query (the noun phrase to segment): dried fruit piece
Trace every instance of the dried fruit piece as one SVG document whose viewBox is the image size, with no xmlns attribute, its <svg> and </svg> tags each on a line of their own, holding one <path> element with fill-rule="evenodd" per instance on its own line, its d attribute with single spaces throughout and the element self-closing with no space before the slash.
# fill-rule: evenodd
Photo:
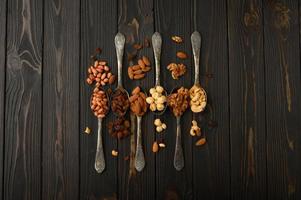
<svg viewBox="0 0 301 200">
<path fill-rule="evenodd" d="M 183 41 L 183 39 L 179 36 L 172 36 L 171 38 L 174 42 L 178 43 L 182 43 Z"/>
<path fill-rule="evenodd" d="M 87 134 L 90 134 L 91 133 L 91 129 L 88 127 L 86 127 L 84 132 Z"/>
<path fill-rule="evenodd" d="M 176 54 L 177 57 L 181 59 L 186 59 L 188 57 L 186 53 L 182 51 L 178 51 Z"/>
<path fill-rule="evenodd" d="M 206 138 L 202 138 L 198 140 L 195 145 L 197 146 L 201 146 L 205 144 L 206 142 Z"/>
</svg>

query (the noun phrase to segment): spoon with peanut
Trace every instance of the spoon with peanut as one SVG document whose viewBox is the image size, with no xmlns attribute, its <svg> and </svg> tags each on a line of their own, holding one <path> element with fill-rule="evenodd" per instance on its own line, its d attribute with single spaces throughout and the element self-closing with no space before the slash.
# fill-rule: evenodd
<svg viewBox="0 0 301 200">
<path fill-rule="evenodd" d="M 93 94 L 92 94 L 90 103 L 91 109 L 96 117 L 98 118 L 98 129 L 97 134 L 98 132 L 97 141 L 97 145 L 95 159 L 95 168 L 98 173 L 102 173 L 104 171 L 105 167 L 105 163 L 103 147 L 102 134 L 102 121 L 103 119 L 107 114 L 109 110 L 109 98 L 107 94 L 104 90 L 97 88 L 95 88 Z"/>
<path fill-rule="evenodd" d="M 200 33 L 196 31 L 192 33 L 191 37 L 191 41 L 194 58 L 195 70 L 195 77 L 194 84 L 190 90 L 189 89 L 190 97 L 190 107 L 192 111 L 192 112 L 197 113 L 204 111 L 205 108 L 207 103 L 207 95 L 204 89 L 201 87 L 199 77 L 199 70 L 200 66 L 199 64 L 200 58 L 201 38 Z"/>
</svg>

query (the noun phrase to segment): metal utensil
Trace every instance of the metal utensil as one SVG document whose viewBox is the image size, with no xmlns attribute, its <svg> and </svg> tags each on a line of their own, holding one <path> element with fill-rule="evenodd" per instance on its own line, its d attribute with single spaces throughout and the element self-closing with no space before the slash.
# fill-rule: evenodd
<svg viewBox="0 0 301 200">
<path fill-rule="evenodd" d="M 201 37 L 199 32 L 196 31 L 192 33 L 191 37 L 191 41 L 193 53 L 194 59 L 195 71 L 194 86 L 196 86 L 200 88 L 203 92 L 205 96 L 206 100 L 205 101 L 207 104 L 207 95 L 204 89 L 201 87 L 199 78 L 199 74 L 200 64 L 199 66 L 200 59 L 200 55 L 201 41 Z"/>
<path fill-rule="evenodd" d="M 155 75 L 156 77 L 155 82 L 155 86 L 161 86 L 160 81 L 160 58 L 161 54 L 162 38 L 160 34 L 161 33 L 155 32 L 152 36 L 152 43 L 155 60 Z M 157 115 L 162 115 L 165 111 L 167 106 L 165 102 L 164 104 L 164 109 L 161 111 L 155 111 L 154 113 Z M 163 94 L 166 98 L 167 97 L 167 93 L 165 89 L 164 88 Z"/>
<path fill-rule="evenodd" d="M 135 167 L 137 171 L 141 172 L 145 166 L 145 158 L 143 150 L 142 141 L 142 134 L 141 127 L 142 117 L 145 113 L 145 112 L 140 115 L 136 115 L 137 121 L 137 137 L 136 146 L 135 163 Z M 141 88 L 140 89 L 141 91 Z"/>
<path fill-rule="evenodd" d="M 103 118 L 98 118 L 98 122 L 97 139 L 97 145 L 95 159 L 95 169 L 97 172 L 98 173 L 102 173 L 104 171 L 105 167 L 105 161 L 103 148 L 102 133 L 102 122 Z M 108 101 L 108 106 L 110 101 L 108 95 L 106 92 L 106 94 Z M 108 109 L 105 114 L 106 115 L 109 111 L 109 107 Z"/>
<path fill-rule="evenodd" d="M 118 72 L 118 81 L 117 86 L 112 95 L 113 98 L 114 96 L 118 90 L 122 90 L 120 91 L 123 92 L 127 95 L 127 98 L 129 98 L 129 94 L 128 93 L 124 88 L 122 84 L 122 64 L 124 52 L 125 40 L 125 36 L 121 33 L 117 33 L 115 37 L 115 45 L 117 58 Z M 121 114 L 123 115 L 118 115 L 117 113 L 113 112 L 114 114 L 115 115 L 120 117 L 125 115 L 127 110 L 125 110 L 125 112 Z"/>
<path fill-rule="evenodd" d="M 181 116 L 175 116 L 176 118 L 176 142 L 175 147 L 174 162 L 174 166 L 177 171 L 180 171 L 184 166 L 184 157 L 182 145 L 181 134 Z M 173 88 L 170 94 L 170 95 L 172 94 L 180 88 L 177 87 L 175 88 Z"/>
</svg>

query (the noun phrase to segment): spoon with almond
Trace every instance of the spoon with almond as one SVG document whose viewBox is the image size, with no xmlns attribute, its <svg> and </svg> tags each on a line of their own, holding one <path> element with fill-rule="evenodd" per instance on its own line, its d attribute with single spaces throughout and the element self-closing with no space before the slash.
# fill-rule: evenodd
<svg viewBox="0 0 301 200">
<path fill-rule="evenodd" d="M 132 92 L 130 98 L 129 97 L 131 111 L 136 115 L 137 119 L 137 142 L 135 158 L 135 167 L 138 172 L 142 171 L 145 166 L 145 159 L 142 146 L 142 133 L 141 128 L 142 116 L 146 113 L 147 109 L 146 97 L 145 93 L 141 90 L 139 86 L 137 86 Z"/>
<path fill-rule="evenodd" d="M 199 77 L 199 70 L 200 66 L 199 64 L 200 58 L 201 38 L 200 33 L 196 31 L 192 33 L 191 37 L 191 41 L 194 58 L 195 72 L 195 77 L 194 84 L 190 90 L 189 89 L 190 97 L 190 107 L 192 111 L 192 112 L 197 113 L 204 111 L 205 108 L 207 103 L 207 95 L 204 89 L 201 87 Z"/>
</svg>

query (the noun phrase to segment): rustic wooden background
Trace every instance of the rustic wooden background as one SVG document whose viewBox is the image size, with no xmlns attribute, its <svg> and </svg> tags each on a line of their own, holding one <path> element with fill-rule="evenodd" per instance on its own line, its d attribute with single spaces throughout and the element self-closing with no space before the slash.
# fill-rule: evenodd
<svg viewBox="0 0 301 200">
<path fill-rule="evenodd" d="M 130 0 L 0 0 L 0 200 L 17 199 L 73 199 L 128 199 L 132 200 L 177 199 L 301 199 L 301 135 L 300 40 L 301 0 Z M 141 42 L 158 30 L 163 35 L 162 70 L 162 80 L 167 91 L 178 85 L 191 86 L 193 74 L 192 57 L 187 61 L 188 71 L 184 77 L 177 81 L 173 81 L 165 66 L 176 59 L 174 54 L 181 49 L 191 54 L 190 35 L 196 29 L 202 34 L 201 68 L 201 79 L 209 97 L 209 106 L 204 114 L 194 116 L 187 111 L 182 121 L 185 169 L 178 173 L 173 167 L 173 160 L 175 137 L 175 120 L 169 111 L 161 118 L 167 122 L 168 131 L 162 135 L 155 134 L 152 123 L 154 116 L 149 112 L 144 119 L 143 136 L 147 166 L 142 173 L 136 173 L 124 157 L 131 155 L 133 136 L 120 141 L 112 139 L 104 130 L 104 140 L 107 168 L 103 174 L 97 174 L 94 169 L 97 121 L 89 111 L 89 97 L 91 90 L 84 82 L 91 53 L 98 47 L 103 49 L 103 58 L 107 59 L 116 74 L 116 57 L 113 40 L 118 30 L 127 36 L 127 51 L 135 42 Z M 191 138 L 188 133 L 192 117 L 201 123 L 208 142 L 204 147 L 194 147 L 195 138 Z M 154 83 L 154 70 L 143 80 L 133 82 L 124 74 L 125 87 L 130 90 L 137 84 L 148 90 Z M 168 147 L 155 155 L 151 151 L 152 142 L 157 138 L 164 140 Z M 174 45 L 169 38 L 174 34 L 184 37 L 184 45 Z M 152 48 L 145 48 L 139 54 L 153 58 Z M 82 133 L 87 125 L 95 132 L 91 136 Z M 119 149 L 118 159 L 111 156 L 111 149 Z M 114 119 L 113 115 L 109 114 L 104 123 Z"/>
</svg>

